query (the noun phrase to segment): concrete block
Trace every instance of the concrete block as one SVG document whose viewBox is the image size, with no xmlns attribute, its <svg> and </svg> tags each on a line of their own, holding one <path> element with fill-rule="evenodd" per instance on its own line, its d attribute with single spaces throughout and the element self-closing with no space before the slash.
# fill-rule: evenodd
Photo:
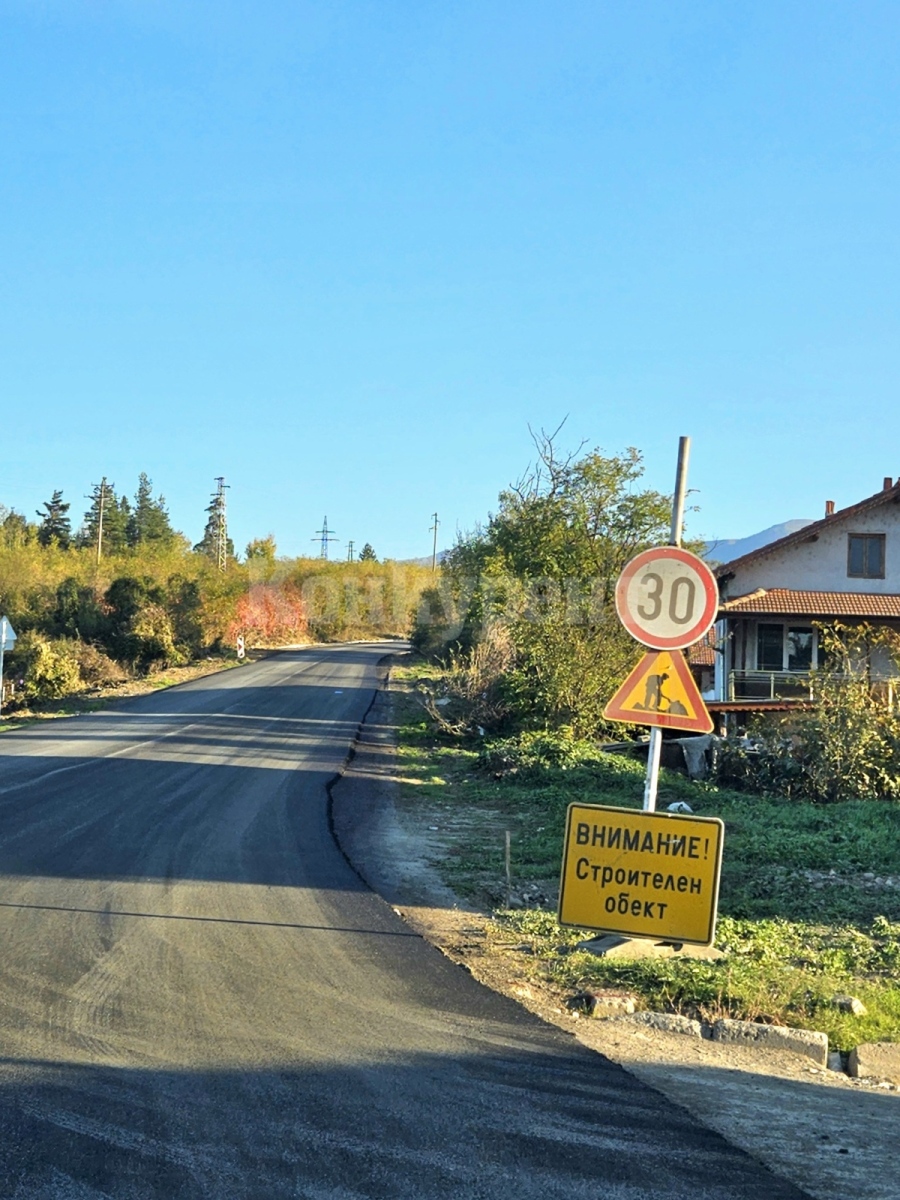
<svg viewBox="0 0 900 1200">
<path fill-rule="evenodd" d="M 892 1042 L 882 1042 L 878 1043 L 864 1043 L 851 1050 L 848 1063 L 848 1073 L 855 1078 L 873 1078 L 886 1079 L 896 1084 L 900 1084 L 900 1043 Z"/>
<path fill-rule="evenodd" d="M 611 990 L 590 990 L 578 993 L 567 1001 L 567 1007 L 596 1018 L 608 1018 L 635 1013 L 637 997 L 627 992 Z"/>
<path fill-rule="evenodd" d="M 713 1024 L 712 1039 L 721 1043 L 740 1044 L 771 1050 L 784 1050 L 810 1058 L 820 1067 L 826 1067 L 828 1059 L 828 1040 L 826 1034 L 815 1031 L 760 1024 L 753 1022 L 735 1020 L 722 1018 Z"/>
<path fill-rule="evenodd" d="M 851 1014 L 855 1016 L 863 1016 L 867 1015 L 867 1010 L 865 1005 L 856 997 L 849 995 L 838 995 L 833 998 L 832 1003 L 840 1010 Z"/>
<path fill-rule="evenodd" d="M 652 1012 L 637 1012 L 630 1015 L 620 1016 L 613 1019 L 616 1024 L 625 1024 L 670 1033 L 675 1033 L 698 1038 L 702 1037 L 702 1022 L 677 1014 L 671 1014 Z"/>
</svg>

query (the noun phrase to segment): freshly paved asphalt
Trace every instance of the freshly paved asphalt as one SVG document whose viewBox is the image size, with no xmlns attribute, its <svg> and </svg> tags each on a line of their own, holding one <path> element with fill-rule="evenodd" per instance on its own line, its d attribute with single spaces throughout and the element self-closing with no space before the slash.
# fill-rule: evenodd
<svg viewBox="0 0 900 1200">
<path fill-rule="evenodd" d="M 801 1194 L 610 1063 L 480 985 L 418 938 L 353 872 L 331 838 L 325 784 L 340 767 L 373 695 L 381 646 L 295 651 L 87 716 L 0 737 L 0 1197 L 87 1200 L 102 1197 L 309 1197 L 315 1200 L 581 1197 L 799 1200 Z"/>
</svg>

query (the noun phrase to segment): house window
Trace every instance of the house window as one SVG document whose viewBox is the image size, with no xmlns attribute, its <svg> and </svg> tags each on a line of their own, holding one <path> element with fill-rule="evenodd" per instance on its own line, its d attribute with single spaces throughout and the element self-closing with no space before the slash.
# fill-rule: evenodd
<svg viewBox="0 0 900 1200">
<path fill-rule="evenodd" d="M 809 671 L 813 664 L 813 631 L 811 627 L 787 627 L 787 671 Z"/>
<path fill-rule="evenodd" d="M 848 576 L 859 578 L 885 578 L 885 534 L 848 534 Z"/>
<path fill-rule="evenodd" d="M 812 626 L 786 626 L 782 624 L 760 623 L 757 627 L 757 670 L 781 672 L 808 672 L 815 664 L 815 636 Z"/>
<path fill-rule="evenodd" d="M 757 630 L 757 670 L 778 671 L 783 671 L 784 643 L 784 626 L 780 624 L 769 624 L 759 623 Z"/>
</svg>

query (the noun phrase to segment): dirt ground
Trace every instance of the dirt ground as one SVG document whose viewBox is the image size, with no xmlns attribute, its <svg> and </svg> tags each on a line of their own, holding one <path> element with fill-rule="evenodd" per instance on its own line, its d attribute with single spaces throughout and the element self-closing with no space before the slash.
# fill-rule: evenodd
<svg viewBox="0 0 900 1200">
<path fill-rule="evenodd" d="M 356 752 L 341 782 L 333 789 L 333 816 L 337 838 L 361 875 L 421 934 L 481 982 L 516 999 L 530 1010 L 621 1065 L 818 1200 L 900 1200 L 900 1093 L 879 1083 L 853 1080 L 840 1072 L 820 1070 L 800 1055 L 725 1045 L 682 1035 L 631 1027 L 615 1020 L 596 1020 L 567 1010 L 564 996 L 530 979 L 524 952 L 498 938 L 485 914 L 470 909 L 444 882 L 432 863 L 441 859 L 441 841 L 431 813 L 399 804 L 391 695 L 388 690 L 379 695 L 364 726 Z"/>
</svg>

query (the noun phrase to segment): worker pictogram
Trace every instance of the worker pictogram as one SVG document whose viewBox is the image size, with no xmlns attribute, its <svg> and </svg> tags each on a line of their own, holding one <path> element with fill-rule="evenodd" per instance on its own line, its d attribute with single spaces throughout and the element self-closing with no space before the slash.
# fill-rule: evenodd
<svg viewBox="0 0 900 1200">
<path fill-rule="evenodd" d="M 685 659 L 679 650 L 646 653 L 605 708 L 604 714 L 607 719 L 636 724 L 706 733 L 713 729 L 713 723 Z"/>
</svg>

